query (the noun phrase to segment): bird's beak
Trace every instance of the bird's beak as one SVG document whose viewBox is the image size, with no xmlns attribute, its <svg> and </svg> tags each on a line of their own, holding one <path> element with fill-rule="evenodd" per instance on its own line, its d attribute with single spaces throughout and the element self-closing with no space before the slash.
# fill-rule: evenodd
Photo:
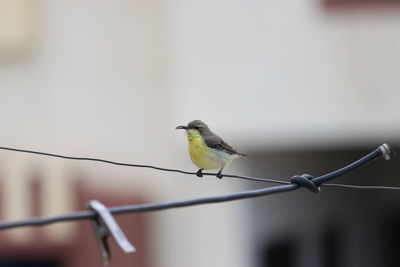
<svg viewBox="0 0 400 267">
<path fill-rule="evenodd" d="M 177 129 L 182 129 L 187 130 L 187 126 L 178 126 L 174 129 L 179 130 Z"/>
</svg>

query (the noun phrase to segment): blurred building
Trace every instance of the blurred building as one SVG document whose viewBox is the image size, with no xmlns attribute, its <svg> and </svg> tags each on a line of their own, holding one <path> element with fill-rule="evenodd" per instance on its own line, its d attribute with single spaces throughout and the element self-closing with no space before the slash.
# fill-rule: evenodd
<svg viewBox="0 0 400 267">
<path fill-rule="evenodd" d="M 200 118 L 236 148 L 250 156 L 238 160 L 225 172 L 288 179 L 295 174 L 308 173 L 318 175 L 345 165 L 386 141 L 394 147 L 400 143 L 399 77 L 400 59 L 400 21 L 398 1 L 378 1 L 303 0 L 290 3 L 279 1 L 246 1 L 76 0 L 68 1 L 0 0 L 0 112 L 2 120 L 1 145 L 79 156 L 91 156 L 118 161 L 148 164 L 190 170 L 194 169 L 187 155 L 185 137 L 173 127 Z M 230 266 L 399 266 L 394 250 L 399 218 L 396 213 L 397 193 L 384 191 L 362 191 L 324 188 L 322 194 L 314 195 L 306 190 L 265 198 L 121 217 L 123 227 L 139 252 L 126 256 L 113 249 L 116 258 L 112 266 Z M 0 155 L 1 220 L 15 220 L 33 216 L 47 216 L 84 209 L 88 199 L 97 199 L 108 205 L 168 201 L 228 193 L 264 185 L 225 179 L 197 178 L 145 169 L 126 168 L 87 162 L 74 162 L 2 151 Z M 94 238 L 88 237 L 88 221 L 80 225 L 67 224 L 0 232 L 0 266 L 79 266 L 75 250 L 87 256 L 86 265 L 100 263 Z M 398 164 L 396 160 L 376 162 L 338 181 L 345 183 L 397 185 Z"/>
<path fill-rule="evenodd" d="M 345 266 L 399 266 L 395 242 L 399 239 L 397 205 L 399 198 L 397 191 L 375 190 L 367 190 L 321 187 L 321 193 L 314 194 L 305 189 L 291 193 L 289 197 L 284 194 L 254 200 L 251 204 L 248 225 L 252 230 L 251 240 L 251 250 L 256 261 L 256 266 L 324 266 L 328 267 Z M 362 146 L 351 146 L 349 147 L 322 147 L 318 149 L 302 150 L 271 151 L 257 155 L 251 164 L 250 173 L 259 175 L 264 172 L 268 172 L 273 177 L 289 177 L 294 174 L 310 173 L 315 176 L 321 175 L 340 168 L 369 153 L 372 149 Z M 398 185 L 399 165 L 395 158 L 387 162 L 381 159 L 334 181 L 338 183 L 364 185 Z M 263 162 L 269 162 L 271 166 L 266 166 Z"/>
<path fill-rule="evenodd" d="M 74 267 L 83 266 L 102 266 L 102 260 L 91 224 L 87 221 L 55 224 L 44 227 L 17 229 L 6 231 L 0 236 L 0 266 L 16 266 L 45 267 L 68 266 Z M 139 204 L 144 202 L 139 193 L 103 192 L 91 188 L 74 178 L 59 174 L 59 176 L 27 176 L 23 177 L 13 176 L 11 178 L 20 180 L 18 186 L 10 186 L 11 181 L 7 180 L 2 183 L 2 189 L 4 206 L 3 215 L 9 217 L 16 214 L 26 218 L 48 214 L 53 210 L 55 214 L 65 211 L 66 207 L 75 210 L 84 210 L 88 208 L 88 202 L 93 199 L 100 199 L 105 206 L 114 206 L 130 204 Z M 124 254 L 111 237 L 107 238 L 111 253 L 111 261 L 113 266 L 124 266 L 128 264 L 135 266 L 149 266 L 151 247 L 148 243 L 148 237 L 151 233 L 146 216 L 134 214 L 130 215 L 116 216 L 116 220 L 129 240 L 140 249 L 133 254 Z M 55 183 L 49 179 L 59 179 Z M 27 181 L 26 185 L 21 180 Z M 69 181 L 75 181 L 72 185 Z M 63 182 L 62 178 L 67 178 Z M 21 197 L 22 193 L 26 197 Z"/>
</svg>

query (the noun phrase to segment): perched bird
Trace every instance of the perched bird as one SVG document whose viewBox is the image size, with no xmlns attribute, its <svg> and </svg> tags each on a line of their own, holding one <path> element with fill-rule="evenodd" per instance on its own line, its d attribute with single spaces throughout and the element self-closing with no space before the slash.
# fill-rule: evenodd
<svg viewBox="0 0 400 267">
<path fill-rule="evenodd" d="M 186 130 L 188 142 L 188 149 L 192 161 L 199 169 L 196 175 L 199 177 L 203 177 L 202 170 L 211 170 L 218 169 L 217 177 L 221 179 L 222 177 L 222 170 L 234 159 L 240 156 L 246 156 L 243 154 L 239 153 L 225 142 L 218 136 L 212 132 L 206 124 L 199 120 L 190 121 L 187 126 L 179 126 L 175 129 L 182 129 Z"/>
</svg>

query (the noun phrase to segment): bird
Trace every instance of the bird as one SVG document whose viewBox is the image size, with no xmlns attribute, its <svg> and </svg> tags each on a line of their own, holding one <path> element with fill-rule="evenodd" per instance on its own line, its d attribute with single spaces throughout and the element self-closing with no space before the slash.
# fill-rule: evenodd
<svg viewBox="0 0 400 267">
<path fill-rule="evenodd" d="M 175 130 L 182 129 L 186 131 L 188 143 L 188 148 L 191 160 L 199 169 L 196 173 L 199 178 L 203 176 L 202 170 L 219 170 L 216 175 L 220 180 L 223 176 L 222 171 L 232 160 L 241 156 L 246 156 L 246 155 L 238 152 L 229 145 L 220 137 L 212 132 L 206 124 L 200 120 L 194 120 L 185 125 L 176 127 Z"/>
</svg>

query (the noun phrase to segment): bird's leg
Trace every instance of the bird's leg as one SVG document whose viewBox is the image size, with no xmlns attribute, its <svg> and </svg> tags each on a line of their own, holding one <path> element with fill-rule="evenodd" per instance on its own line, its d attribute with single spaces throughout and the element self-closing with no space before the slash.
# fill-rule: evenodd
<svg viewBox="0 0 400 267">
<path fill-rule="evenodd" d="M 217 178 L 222 179 L 223 177 L 222 172 L 223 168 L 222 167 L 216 175 Z"/>
<path fill-rule="evenodd" d="M 196 176 L 202 178 L 200 177 L 204 177 L 203 176 L 202 170 L 204 169 L 200 169 L 196 172 Z"/>
</svg>

